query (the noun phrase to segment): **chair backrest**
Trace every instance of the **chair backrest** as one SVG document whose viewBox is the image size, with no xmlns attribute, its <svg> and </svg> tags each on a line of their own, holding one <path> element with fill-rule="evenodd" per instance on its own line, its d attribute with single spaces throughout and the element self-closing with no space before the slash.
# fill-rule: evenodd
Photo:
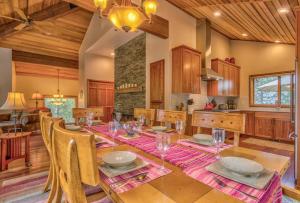
<svg viewBox="0 0 300 203">
<path fill-rule="evenodd" d="M 234 134 L 234 144 L 235 146 L 239 146 L 239 142 L 240 134 L 245 132 L 245 114 L 237 113 L 233 113 L 211 112 L 207 112 L 195 111 L 193 112 L 192 121 L 192 126 L 197 127 L 198 127 L 198 132 L 201 132 L 201 128 L 222 128 L 226 130 L 226 131 L 233 132 Z"/>
<path fill-rule="evenodd" d="M 134 118 L 138 118 L 139 116 L 144 115 L 147 123 L 149 123 L 150 127 L 151 126 L 154 124 L 155 118 L 155 109 L 151 109 L 139 108 L 134 108 Z"/>
<path fill-rule="evenodd" d="M 79 124 L 79 120 L 82 118 L 86 118 L 89 113 L 93 113 L 94 114 L 94 118 L 99 119 L 99 120 L 104 116 L 104 112 L 103 107 L 99 107 L 97 108 L 74 108 L 72 109 L 73 115 L 74 120 L 75 118 L 75 123 L 78 124 Z"/>
<path fill-rule="evenodd" d="M 200 128 L 222 128 L 230 132 L 244 133 L 245 131 L 245 115 L 240 113 L 232 113 L 214 112 L 210 112 L 194 111 L 192 117 L 192 126 Z"/>
<path fill-rule="evenodd" d="M 86 202 L 86 198 L 82 184 L 83 183 L 88 185 L 97 186 L 100 181 L 99 172 L 97 167 L 96 156 L 96 151 L 95 138 L 93 134 L 84 133 L 67 131 L 61 127 L 61 121 L 54 122 L 52 142 L 53 152 L 54 161 L 56 169 L 59 175 L 59 179 L 62 190 L 66 193 L 69 202 L 76 203 Z"/>
<path fill-rule="evenodd" d="M 165 110 L 157 109 L 157 113 L 156 120 L 157 121 L 162 125 L 171 124 L 175 124 L 177 120 L 180 120 L 184 122 L 184 123 L 186 127 L 187 113 L 186 111 L 175 111 Z"/>
</svg>

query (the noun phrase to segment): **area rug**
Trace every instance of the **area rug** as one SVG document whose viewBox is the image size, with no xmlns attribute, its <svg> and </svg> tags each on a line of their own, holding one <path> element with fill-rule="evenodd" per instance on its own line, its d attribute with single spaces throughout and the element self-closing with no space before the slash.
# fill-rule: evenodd
<svg viewBox="0 0 300 203">
<path fill-rule="evenodd" d="M 276 149 L 289 151 L 294 152 L 294 145 L 292 144 L 283 143 L 272 141 L 259 139 L 253 138 L 248 138 L 242 141 L 244 143 L 256 145 L 264 147 L 274 148 Z"/>
<path fill-rule="evenodd" d="M 46 203 L 49 193 L 43 193 L 43 188 L 47 180 L 48 175 L 48 171 L 44 171 L 46 172 L 42 172 L 29 175 L 15 178 L 3 181 L 0 186 L 0 203 Z M 86 187 L 85 190 L 87 196 L 88 196 L 99 192 L 103 190 L 99 187 Z M 104 203 L 108 203 L 111 201 L 107 198 L 105 198 L 95 202 Z"/>
</svg>

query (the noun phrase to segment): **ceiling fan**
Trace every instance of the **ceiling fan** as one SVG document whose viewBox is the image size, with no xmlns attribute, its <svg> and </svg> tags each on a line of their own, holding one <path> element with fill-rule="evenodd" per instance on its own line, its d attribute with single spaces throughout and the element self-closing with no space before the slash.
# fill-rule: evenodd
<svg viewBox="0 0 300 203">
<path fill-rule="evenodd" d="M 26 30 L 35 29 L 39 32 L 46 35 L 57 35 L 59 34 L 57 30 L 52 28 L 56 25 L 54 23 L 47 21 L 38 21 L 34 20 L 28 15 L 26 15 L 23 10 L 20 9 L 15 7 L 14 10 L 17 15 L 19 18 L 9 16 L 5 16 L 0 14 L 0 18 L 4 18 L 6 19 L 20 22 L 20 24 L 14 27 L 14 30 L 19 31 Z M 4 3 L 9 1 L 8 0 L 0 0 L 0 3 Z M 27 6 L 27 14 L 28 14 L 28 5 Z M 28 0 L 27 3 L 28 4 Z"/>
</svg>

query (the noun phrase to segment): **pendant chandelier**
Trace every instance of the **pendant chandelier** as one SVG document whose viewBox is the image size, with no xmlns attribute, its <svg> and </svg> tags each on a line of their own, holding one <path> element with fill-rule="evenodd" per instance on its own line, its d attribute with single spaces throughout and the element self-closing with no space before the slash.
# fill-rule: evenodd
<svg viewBox="0 0 300 203">
<path fill-rule="evenodd" d="M 53 99 L 51 103 L 56 106 L 60 106 L 64 104 L 66 101 L 66 99 L 64 99 L 64 95 L 60 93 L 60 80 L 59 75 L 60 77 L 59 72 L 60 71 L 58 68 L 57 72 L 58 70 L 58 86 L 57 93 L 53 95 Z"/>
<path fill-rule="evenodd" d="M 114 3 L 112 7 L 109 9 L 108 14 L 108 18 L 116 28 L 116 29 L 125 31 L 126 32 L 132 32 L 136 31 L 141 24 L 145 21 L 147 21 L 151 24 L 152 15 L 156 13 L 157 7 L 157 1 L 155 0 L 142 0 L 142 6 L 138 6 L 132 5 L 131 0 L 121 0 L 121 4 Z M 100 16 L 102 16 L 103 12 L 107 7 L 107 4 L 108 0 L 94 0 L 95 5 L 99 11 L 100 12 Z"/>
</svg>

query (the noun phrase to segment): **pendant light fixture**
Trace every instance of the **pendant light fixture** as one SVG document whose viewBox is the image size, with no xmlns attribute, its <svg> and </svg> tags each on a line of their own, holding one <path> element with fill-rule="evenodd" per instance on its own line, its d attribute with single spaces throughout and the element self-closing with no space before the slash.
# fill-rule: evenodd
<svg viewBox="0 0 300 203">
<path fill-rule="evenodd" d="M 66 99 L 64 99 L 64 95 L 60 93 L 60 77 L 59 79 L 60 75 L 59 74 L 60 70 L 58 69 L 57 68 L 58 74 L 58 86 L 57 93 L 53 95 L 53 101 L 51 103 L 56 106 L 60 106 L 64 104 L 66 101 Z"/>
<path fill-rule="evenodd" d="M 131 0 L 121 0 L 121 4 L 120 5 L 115 2 L 112 6 L 108 11 L 108 19 L 110 20 L 117 30 L 122 30 L 126 32 L 132 32 L 136 31 L 141 24 L 147 20 L 150 24 L 152 21 L 152 15 L 156 14 L 157 8 L 157 1 L 155 0 L 146 0 L 142 1 L 141 6 L 136 6 L 132 4 Z M 100 12 L 100 16 L 102 16 L 103 12 L 107 7 L 107 1 L 109 0 L 94 0 L 95 5 L 99 11 Z"/>
</svg>

